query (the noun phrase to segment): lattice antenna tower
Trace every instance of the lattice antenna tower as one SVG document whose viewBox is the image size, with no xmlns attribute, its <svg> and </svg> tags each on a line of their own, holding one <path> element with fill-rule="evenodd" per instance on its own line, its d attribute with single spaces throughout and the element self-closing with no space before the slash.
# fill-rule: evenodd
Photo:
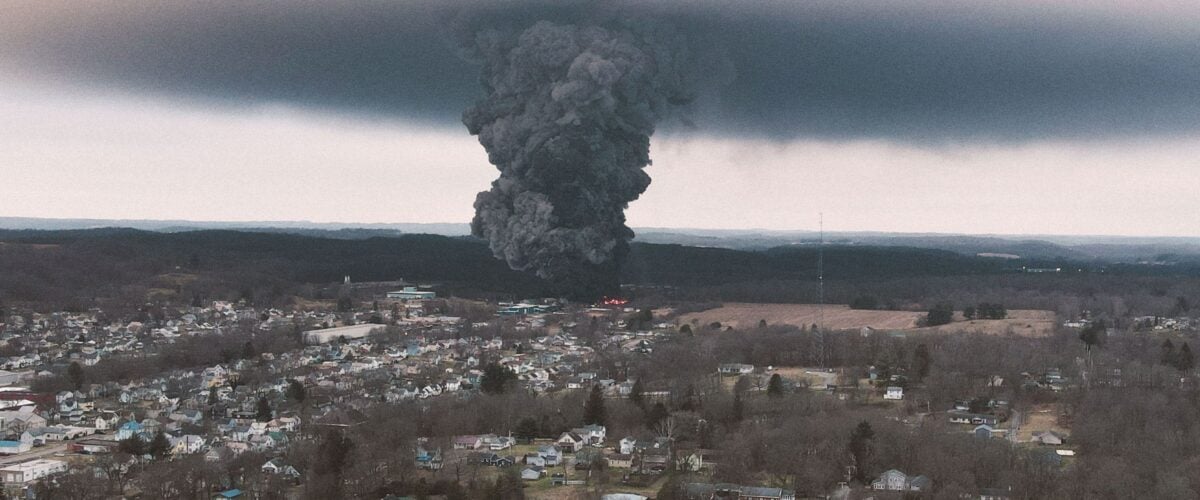
<svg viewBox="0 0 1200 500">
<path fill-rule="evenodd" d="M 824 261 L 823 263 L 824 248 L 823 212 L 819 212 L 819 231 L 818 254 L 817 270 L 818 286 L 818 304 L 817 327 L 814 333 L 817 351 L 817 359 L 819 366 L 824 367 L 825 365 L 824 318 L 823 311 L 825 303 L 824 292 Z"/>
</svg>

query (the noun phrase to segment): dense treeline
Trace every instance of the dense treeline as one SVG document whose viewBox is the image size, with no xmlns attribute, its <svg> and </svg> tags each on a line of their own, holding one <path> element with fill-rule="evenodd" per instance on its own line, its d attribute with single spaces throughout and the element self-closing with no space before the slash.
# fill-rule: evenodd
<svg viewBox="0 0 1200 500">
<path fill-rule="evenodd" d="M 198 295 L 204 298 L 252 298 L 260 304 L 275 304 L 291 295 L 312 294 L 304 285 L 340 282 L 346 274 L 356 281 L 387 281 L 392 280 L 435 281 L 455 286 L 461 294 L 496 291 L 520 295 L 543 295 L 547 286 L 540 280 L 528 274 L 512 271 L 493 258 L 485 245 L 474 239 L 421 235 L 355 240 L 317 238 L 285 234 L 267 234 L 232 231 L 202 231 L 178 233 L 159 233 L 116 229 L 91 231 L 0 231 L 0 239 L 9 243 L 0 246 L 0 298 L 49 304 L 88 306 L 96 297 L 139 297 L 160 289 L 177 301 L 188 301 Z"/>
<path fill-rule="evenodd" d="M 825 297 L 826 303 L 845 304 L 857 301 L 871 306 L 860 299 L 865 296 L 875 298 L 875 309 L 924 310 L 942 302 L 949 302 L 959 308 L 983 302 L 1002 303 L 1008 309 L 1039 309 L 1055 311 L 1063 318 L 1077 318 L 1086 310 L 1116 318 L 1141 315 L 1177 316 L 1194 311 L 1193 302 L 1178 299 L 1200 296 L 1200 278 L 1192 276 L 1123 276 L 1106 273 L 1073 272 L 1049 274 L 1013 274 L 919 277 L 896 279 L 846 279 L 826 272 Z M 816 280 L 767 279 L 763 280 L 667 289 L 641 289 L 638 296 L 674 301 L 788 303 L 816 303 L 820 297 Z"/>
<path fill-rule="evenodd" d="M 419 235 L 354 240 L 231 231 L 160 233 L 120 229 L 80 231 L 0 231 L 0 300 L 9 305 L 24 302 L 63 308 L 139 303 L 149 300 L 179 305 L 214 299 L 245 298 L 262 305 L 280 305 L 291 297 L 324 298 L 322 284 L 339 282 L 346 275 L 359 282 L 403 279 L 441 284 L 445 290 L 461 296 L 529 297 L 554 294 L 553 287 L 530 274 L 509 270 L 477 239 Z M 866 297 L 871 301 L 856 304 L 863 308 L 912 309 L 947 300 L 961 306 L 982 303 L 1004 303 L 1007 307 L 1050 309 L 1072 317 L 1084 310 L 1110 309 L 1114 317 L 1133 309 L 1144 315 L 1178 312 L 1179 297 L 1200 295 L 1200 268 L 1185 266 L 1148 266 L 1047 263 L 974 257 L 946 251 L 897 247 L 828 246 L 824 250 L 827 302 L 846 303 Z M 816 247 L 784 247 L 760 252 L 634 243 L 622 272 L 622 283 L 669 286 L 670 297 L 690 301 L 816 302 Z M 1015 271 L 1022 266 L 1062 267 L 1062 273 L 1024 274 Z"/>
</svg>

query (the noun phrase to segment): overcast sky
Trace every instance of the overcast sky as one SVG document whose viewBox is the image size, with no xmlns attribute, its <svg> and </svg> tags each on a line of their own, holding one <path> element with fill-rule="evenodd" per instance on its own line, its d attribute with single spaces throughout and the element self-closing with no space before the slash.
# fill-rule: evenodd
<svg viewBox="0 0 1200 500">
<path fill-rule="evenodd" d="M 628 211 L 630 226 L 811 229 L 824 211 L 827 230 L 1200 236 L 1200 9 L 1184 1 L 1120 2 L 920 2 L 754 2 L 750 8 L 717 2 L 604 3 L 607 15 L 629 15 L 669 23 L 702 44 L 715 80 L 686 121 L 664 123 L 652 143 L 651 187 Z M 142 5 L 64 1 L 4 2 L 0 11 L 0 216 L 233 220 L 301 220 L 351 222 L 468 222 L 475 196 L 497 176 L 482 149 L 458 119 L 480 92 L 476 67 L 456 53 L 453 37 L 474 21 L 504 17 L 518 24 L 534 18 L 579 16 L 574 3 L 458 2 L 453 12 L 432 2 L 209 2 Z"/>
</svg>

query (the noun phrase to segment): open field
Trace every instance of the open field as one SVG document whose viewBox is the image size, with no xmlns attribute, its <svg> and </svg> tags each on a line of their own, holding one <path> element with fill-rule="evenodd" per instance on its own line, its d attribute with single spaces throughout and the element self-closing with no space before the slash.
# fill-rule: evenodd
<svg viewBox="0 0 1200 500">
<path fill-rule="evenodd" d="M 1019 335 L 1041 336 L 1049 334 L 1054 329 L 1055 317 L 1053 312 L 1033 310 L 1009 310 L 1010 318 L 1002 320 L 981 320 L 963 321 L 960 316 L 954 323 L 931 328 L 918 328 L 918 322 L 926 313 L 917 311 L 855 310 L 846 305 L 824 305 L 823 324 L 830 329 L 858 329 L 867 327 L 879 330 L 914 330 L 948 332 L 967 331 L 991 334 L 1004 334 L 1010 330 Z M 727 303 L 718 308 L 686 314 L 680 317 L 680 323 L 709 324 L 715 322 L 741 329 L 754 327 L 763 319 L 769 324 L 784 324 L 798 326 L 817 324 L 820 306 L 813 304 L 779 304 Z"/>
<path fill-rule="evenodd" d="M 1055 431 L 1070 435 L 1070 430 L 1058 425 L 1058 414 L 1060 410 L 1056 404 L 1039 404 L 1032 407 L 1029 411 L 1024 414 L 1024 420 L 1018 434 L 1018 442 L 1025 443 L 1032 441 L 1033 432 L 1042 431 Z"/>
<path fill-rule="evenodd" d="M 703 311 L 685 314 L 679 318 L 682 323 L 696 322 L 702 325 L 716 322 L 737 328 L 753 328 L 763 319 L 769 324 L 785 324 L 797 326 L 807 326 L 817 323 L 819 306 L 814 304 L 768 304 L 746 303 L 725 303 L 720 307 Z M 854 310 L 845 305 L 825 305 L 823 312 L 825 327 L 833 329 L 851 329 L 865 327 L 880 329 L 906 329 L 915 328 L 918 320 L 925 314 L 920 312 L 902 311 Z"/>
<path fill-rule="evenodd" d="M 921 329 L 922 331 L 929 330 L 948 333 L 953 332 L 974 332 L 997 335 L 1004 335 L 1010 331 L 1015 335 L 1038 337 L 1047 336 L 1052 333 L 1056 324 L 1056 317 L 1053 311 L 1035 310 L 1009 310 L 1007 319 L 997 320 L 979 320 L 963 321 L 959 315 L 954 323 L 931 328 Z"/>
<path fill-rule="evenodd" d="M 806 383 L 809 388 L 816 390 L 824 390 L 828 385 L 832 384 L 837 385 L 839 376 L 837 372 L 828 371 L 817 368 L 789 367 L 773 367 L 772 374 L 778 373 L 785 380 L 795 383 Z"/>
</svg>

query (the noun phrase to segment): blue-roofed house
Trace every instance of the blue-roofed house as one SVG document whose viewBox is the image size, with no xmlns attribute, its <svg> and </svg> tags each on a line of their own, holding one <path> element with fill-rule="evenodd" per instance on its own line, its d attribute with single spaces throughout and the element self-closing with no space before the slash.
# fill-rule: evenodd
<svg viewBox="0 0 1200 500">
<path fill-rule="evenodd" d="M 231 499 L 236 498 L 240 498 L 243 493 L 240 489 L 232 489 L 220 492 L 214 494 L 212 498 L 215 500 Z"/>
<path fill-rule="evenodd" d="M 123 440 L 133 436 L 142 434 L 144 431 L 144 427 L 138 421 L 130 421 L 121 425 L 116 434 L 117 440 Z"/>
<path fill-rule="evenodd" d="M 0 454 L 6 455 L 10 455 L 22 453 L 29 451 L 32 447 L 32 443 L 20 441 L 4 440 L 0 440 Z"/>
</svg>

